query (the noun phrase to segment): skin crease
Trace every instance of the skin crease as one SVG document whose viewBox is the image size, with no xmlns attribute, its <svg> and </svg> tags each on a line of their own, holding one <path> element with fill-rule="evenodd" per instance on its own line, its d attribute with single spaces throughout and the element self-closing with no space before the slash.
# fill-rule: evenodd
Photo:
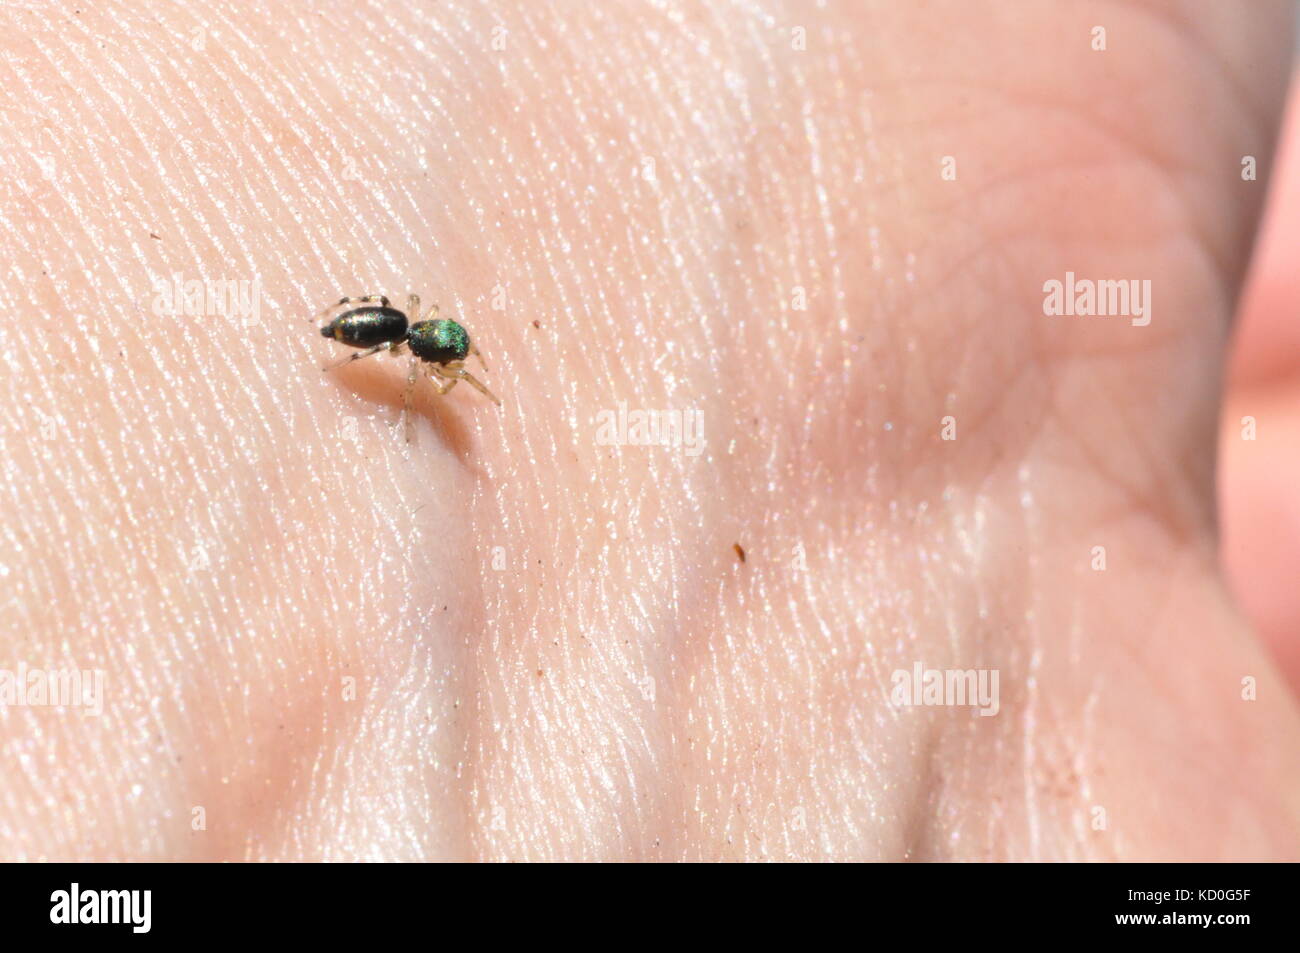
<svg viewBox="0 0 1300 953">
<path fill-rule="evenodd" d="M 1213 471 L 1223 349 L 1269 172 L 1243 183 L 1240 156 L 1271 157 L 1289 59 L 1289 5 L 1200 3 L 472 3 L 120 4 L 3 6 L 3 306 L 23 324 L 3 353 L 0 665 L 104 670 L 104 715 L 23 706 L 0 710 L 0 841 L 5 859 L 228 860 L 1300 859 L 1300 721 L 1285 680 L 1228 598 L 1217 569 Z M 421 387 L 414 447 L 404 444 L 399 414 L 406 362 L 376 357 L 326 377 L 320 365 L 343 355 L 306 321 L 328 301 L 373 291 L 421 295 L 464 323 L 485 355 L 499 409 L 464 384 L 443 399 Z M 1065 276 L 1151 279 L 1153 321 L 1044 316 L 1042 283 Z M 891 672 L 916 665 L 1000 672 L 1000 710 L 890 706 Z M 598 443 L 596 415 L 620 407 L 701 412 L 704 451 Z M 155 314 L 156 279 L 261 280 L 255 318 Z"/>
</svg>

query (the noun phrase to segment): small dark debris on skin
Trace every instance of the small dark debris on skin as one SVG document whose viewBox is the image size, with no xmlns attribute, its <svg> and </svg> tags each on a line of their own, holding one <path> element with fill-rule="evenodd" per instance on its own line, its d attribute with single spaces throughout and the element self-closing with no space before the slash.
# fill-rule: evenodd
<svg viewBox="0 0 1300 953">
<path fill-rule="evenodd" d="M 157 240 L 161 240 L 160 236 L 152 232 L 149 233 L 150 238 Z"/>
<path fill-rule="evenodd" d="M 532 323 L 535 328 L 540 329 L 541 327 L 540 322 L 537 320 L 533 320 Z"/>
<path fill-rule="evenodd" d="M 737 542 L 733 544 L 733 548 L 741 563 L 745 563 L 746 559 L 745 549 Z"/>
</svg>

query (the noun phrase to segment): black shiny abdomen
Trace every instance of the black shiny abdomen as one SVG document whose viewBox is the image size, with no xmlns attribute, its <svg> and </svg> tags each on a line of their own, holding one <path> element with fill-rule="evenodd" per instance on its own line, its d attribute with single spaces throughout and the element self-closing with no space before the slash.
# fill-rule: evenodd
<svg viewBox="0 0 1300 953">
<path fill-rule="evenodd" d="M 381 343 L 399 341 L 406 337 L 408 325 L 407 316 L 402 312 L 392 307 L 367 306 L 342 313 L 320 329 L 322 336 L 334 339 L 343 344 L 360 348 L 368 348 Z"/>
</svg>

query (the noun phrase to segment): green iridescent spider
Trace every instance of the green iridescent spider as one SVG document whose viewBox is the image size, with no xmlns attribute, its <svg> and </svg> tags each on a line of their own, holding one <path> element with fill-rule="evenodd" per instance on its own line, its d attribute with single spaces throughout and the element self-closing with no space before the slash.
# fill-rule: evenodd
<svg viewBox="0 0 1300 953">
<path fill-rule="evenodd" d="M 409 295 L 406 313 L 391 306 L 388 297 L 373 294 L 360 297 L 345 297 L 324 309 L 318 317 L 345 305 L 358 305 L 336 315 L 319 329 L 322 336 L 362 350 L 324 368 L 328 370 L 383 352 L 396 354 L 406 346 L 412 355 L 405 394 L 405 406 L 409 423 L 412 393 L 422 365 L 438 387 L 440 394 L 447 394 L 459 381 L 464 380 L 499 406 L 502 402 L 464 368 L 464 362 L 470 354 L 476 355 L 486 371 L 486 366 L 465 329 L 454 320 L 437 318 L 438 306 L 433 305 L 423 320 L 412 322 L 407 318 L 419 315 L 420 299 L 416 294 Z"/>
</svg>

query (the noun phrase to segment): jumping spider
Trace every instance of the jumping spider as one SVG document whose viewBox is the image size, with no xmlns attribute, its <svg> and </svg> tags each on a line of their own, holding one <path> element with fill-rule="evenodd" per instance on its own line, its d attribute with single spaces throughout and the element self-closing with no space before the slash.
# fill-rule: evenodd
<svg viewBox="0 0 1300 953">
<path fill-rule="evenodd" d="M 404 402 L 407 420 L 407 439 L 410 440 L 410 410 L 413 391 L 422 363 L 431 380 L 435 381 L 441 394 L 447 394 L 460 380 L 464 380 L 499 406 L 502 402 L 464 368 L 464 362 L 470 354 L 476 355 L 486 371 L 486 365 L 465 329 L 454 320 L 437 318 L 438 306 L 433 305 L 423 320 L 412 322 L 408 319 L 419 315 L 420 299 L 416 294 L 409 295 L 406 313 L 391 306 L 388 297 L 373 294 L 360 297 L 345 297 L 321 311 L 318 317 L 345 305 L 361 305 L 337 314 L 320 329 L 321 335 L 351 347 L 364 349 L 326 367 L 326 371 L 385 351 L 395 355 L 405 346 L 412 354 L 407 380 Z"/>
</svg>

